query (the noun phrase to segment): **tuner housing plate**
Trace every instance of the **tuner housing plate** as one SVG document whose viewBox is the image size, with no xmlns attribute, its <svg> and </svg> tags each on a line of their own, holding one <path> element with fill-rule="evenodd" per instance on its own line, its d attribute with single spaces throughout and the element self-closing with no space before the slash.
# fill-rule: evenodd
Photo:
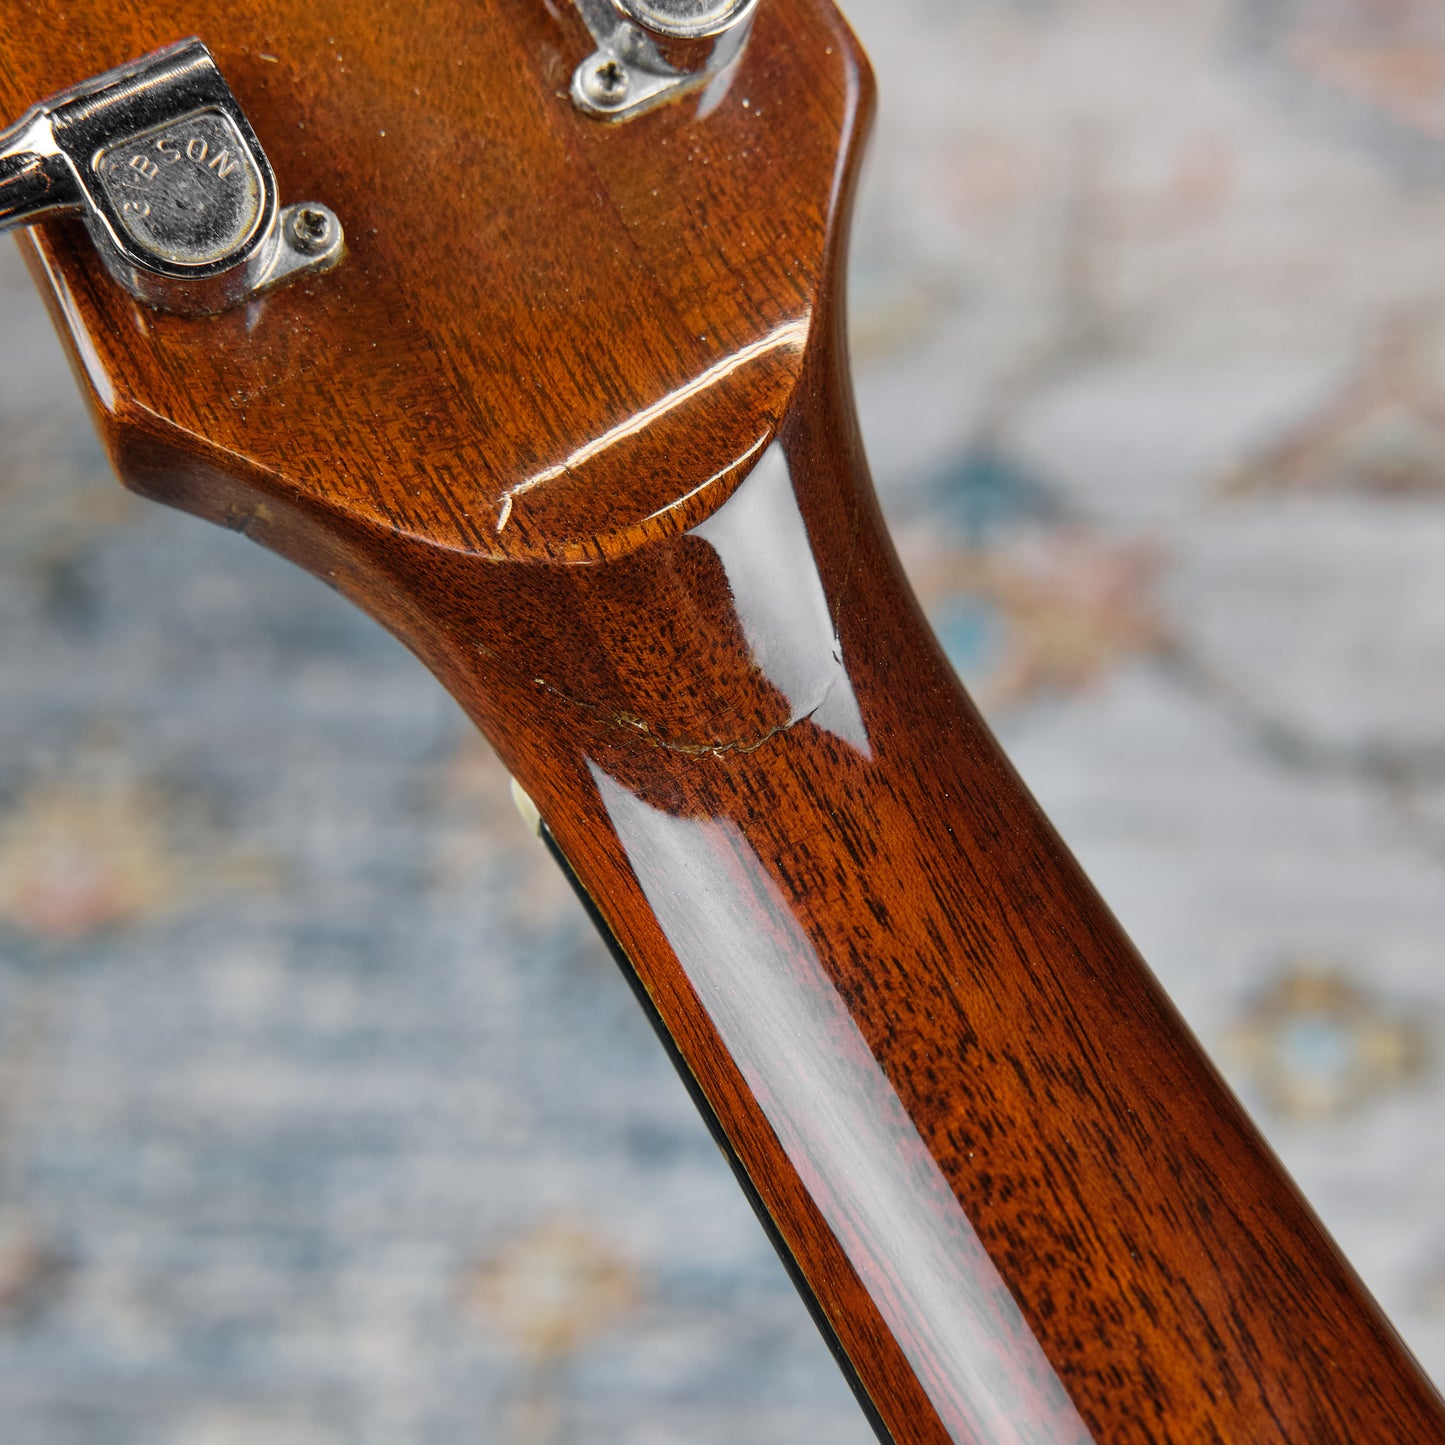
<svg viewBox="0 0 1445 1445">
<path fill-rule="evenodd" d="M 190 38 L 102 74 L 36 105 L 0 139 L 0 232 L 65 212 L 78 212 L 108 273 L 137 298 L 158 309 L 193 315 L 220 312 L 300 275 L 327 269 L 340 259 L 344 245 L 340 223 L 327 208 L 313 204 L 281 210 L 275 177 L 264 150 L 205 44 Z"/>
<path fill-rule="evenodd" d="M 739 56 L 747 38 L 759 0 L 575 0 L 576 6 L 598 49 L 579 65 L 572 78 L 571 93 L 576 106 L 590 114 L 611 121 L 630 119 L 696 88 L 722 71 Z"/>
</svg>

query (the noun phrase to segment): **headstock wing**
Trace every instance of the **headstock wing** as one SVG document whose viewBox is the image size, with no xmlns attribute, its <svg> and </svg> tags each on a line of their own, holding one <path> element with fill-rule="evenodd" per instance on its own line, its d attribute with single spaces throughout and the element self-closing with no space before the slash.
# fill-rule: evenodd
<svg viewBox="0 0 1445 1445">
<path fill-rule="evenodd" d="M 298 508 L 321 525 L 356 525 L 495 560 L 587 561 L 628 552 L 650 537 L 684 530 L 720 504 L 763 452 L 796 388 L 808 339 L 827 306 L 837 264 L 839 220 L 869 99 L 866 68 L 850 32 L 827 0 L 767 0 L 740 59 L 707 87 L 632 120 L 609 124 L 580 112 L 568 84 L 591 41 L 573 6 L 560 0 L 449 0 L 428 7 L 286 0 L 242 7 L 213 0 L 126 0 L 99 8 L 43 0 L 8 32 L 0 110 L 9 121 L 41 97 L 193 32 L 207 42 L 270 156 L 284 196 L 324 200 L 344 221 L 349 254 L 337 269 L 208 318 L 174 316 L 146 308 L 107 278 L 75 221 L 51 222 L 34 233 L 34 249 L 121 472 L 131 486 L 235 526 Z"/>
</svg>

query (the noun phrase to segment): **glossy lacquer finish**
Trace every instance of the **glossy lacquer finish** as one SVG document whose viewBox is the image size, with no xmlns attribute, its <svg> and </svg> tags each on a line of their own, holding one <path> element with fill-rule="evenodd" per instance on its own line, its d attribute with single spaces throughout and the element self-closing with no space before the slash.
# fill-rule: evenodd
<svg viewBox="0 0 1445 1445">
<path fill-rule="evenodd" d="M 192 31 L 208 41 L 274 161 L 284 193 L 326 201 L 345 223 L 351 252 L 339 270 L 205 322 L 149 313 L 105 279 L 79 230 L 60 223 L 40 234 L 33 255 L 123 478 L 135 489 L 238 528 L 322 575 L 406 640 L 468 709 L 537 804 L 882 1432 L 903 1445 L 945 1442 L 1445 1442 L 1442 1404 L 1302 1202 L 1010 769 L 930 638 L 881 526 L 855 436 L 837 303 L 844 222 L 870 86 L 851 35 L 825 0 L 766 0 L 741 64 L 686 101 L 612 128 L 578 114 L 566 86 L 591 42 L 570 7 L 541 0 L 441 0 L 429 6 L 282 0 L 248 6 L 130 0 L 91 11 L 46 0 L 8 26 L 0 105 L 12 117 L 37 97 Z"/>
</svg>

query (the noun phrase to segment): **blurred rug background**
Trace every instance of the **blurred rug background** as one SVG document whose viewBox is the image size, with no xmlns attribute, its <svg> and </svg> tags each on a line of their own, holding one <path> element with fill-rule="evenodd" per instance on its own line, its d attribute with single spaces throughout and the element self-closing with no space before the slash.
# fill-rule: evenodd
<svg viewBox="0 0 1445 1445">
<path fill-rule="evenodd" d="M 868 1436 L 832 1363 L 609 960 L 512 809 L 502 771 L 414 660 L 323 588 L 240 539 L 126 497 L 108 476 L 41 308 L 10 246 L 0 252 L 0 1416 L 7 1445 L 715 1445 L 862 1444 Z M 853 319 L 861 407 L 879 485 L 933 619 L 1031 784 L 1428 1368 L 1445 1378 L 1445 18 L 1430 0 L 906 0 L 856 0 L 847 7 L 878 66 L 884 102 L 855 244 Z"/>
</svg>

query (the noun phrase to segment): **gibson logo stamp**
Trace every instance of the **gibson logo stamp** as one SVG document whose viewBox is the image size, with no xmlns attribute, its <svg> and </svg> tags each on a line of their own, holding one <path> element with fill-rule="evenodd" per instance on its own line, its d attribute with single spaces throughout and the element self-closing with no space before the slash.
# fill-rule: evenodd
<svg viewBox="0 0 1445 1445">
<path fill-rule="evenodd" d="M 143 250 L 177 264 L 202 266 L 224 258 L 245 242 L 261 215 L 263 199 L 262 178 L 242 137 L 226 115 L 203 110 L 104 149 L 92 164 L 124 230 Z"/>
</svg>

